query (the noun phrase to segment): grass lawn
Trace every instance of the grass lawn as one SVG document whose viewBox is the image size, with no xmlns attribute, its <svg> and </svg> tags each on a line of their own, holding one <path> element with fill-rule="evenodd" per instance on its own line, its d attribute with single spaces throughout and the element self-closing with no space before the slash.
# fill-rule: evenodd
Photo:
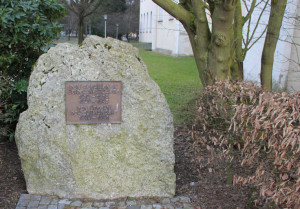
<svg viewBox="0 0 300 209">
<path fill-rule="evenodd" d="M 149 73 L 153 80 L 157 82 L 165 96 L 167 100 L 174 117 L 174 125 L 191 125 L 194 119 L 195 113 L 195 101 L 199 94 L 202 87 L 198 74 L 197 68 L 193 57 L 184 57 L 178 58 L 164 55 L 148 51 L 144 51 L 140 50 L 140 55 L 147 66 Z"/>
</svg>

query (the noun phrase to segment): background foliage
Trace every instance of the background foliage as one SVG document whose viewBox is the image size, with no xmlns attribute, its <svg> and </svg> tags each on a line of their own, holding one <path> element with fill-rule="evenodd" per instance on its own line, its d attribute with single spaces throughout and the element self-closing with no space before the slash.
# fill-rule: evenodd
<svg viewBox="0 0 300 209">
<path fill-rule="evenodd" d="M 18 122 L 19 114 L 24 111 L 27 107 L 27 98 L 26 100 L 27 92 L 27 88 L 28 84 L 27 80 L 21 80 L 14 82 L 5 77 L 1 76 L 0 77 L 0 133 L 0 139 L 9 137 L 9 140 L 12 141 L 14 136 L 14 131 L 16 123 Z"/>
<path fill-rule="evenodd" d="M 85 35 L 90 34 L 96 35 L 104 37 L 105 34 L 104 29 L 105 21 L 103 15 L 107 15 L 106 25 L 107 23 L 106 31 L 108 36 L 115 38 L 117 35 L 119 39 L 123 35 L 131 33 L 129 32 L 134 32 L 138 33 L 139 29 L 139 15 L 140 1 L 128 0 L 103 0 L 99 1 L 95 1 L 90 7 L 86 9 L 85 13 L 90 13 L 90 15 L 86 16 L 83 21 L 84 25 L 83 31 Z M 85 9 L 80 5 L 80 1 L 76 4 L 73 4 L 73 8 L 68 6 L 68 15 L 63 19 L 59 21 L 64 25 L 64 29 L 66 36 L 78 37 L 79 12 L 78 15 L 74 12 L 80 9 Z M 68 0 L 59 0 L 65 3 L 65 5 L 68 5 Z M 95 9 L 95 4 L 97 7 L 97 2 L 101 4 Z"/>
<path fill-rule="evenodd" d="M 0 133 L 0 137 L 9 135 L 12 141 L 15 127 L 20 113 L 27 108 L 26 96 L 28 81 L 31 71 L 33 65 L 41 54 L 45 52 L 51 45 L 52 40 L 59 37 L 62 26 L 54 21 L 65 14 L 65 8 L 55 0 L 33 0 L 29 1 L 11 0 L 0 0 L 0 74 L 0 122 L 1 128 Z"/>
<path fill-rule="evenodd" d="M 0 58 L 0 68 L 3 76 L 9 76 L 15 80 L 18 80 L 22 78 L 28 78 L 30 74 L 31 68 L 37 59 L 43 52 L 43 47 L 47 46 L 51 41 L 59 36 L 62 26 L 54 21 L 56 19 L 64 15 L 64 7 L 55 0 L 51 0 L 47 1 L 41 0 L 21 1 L 17 0 L 0 0 L 0 49 L 1 53 Z"/>
</svg>

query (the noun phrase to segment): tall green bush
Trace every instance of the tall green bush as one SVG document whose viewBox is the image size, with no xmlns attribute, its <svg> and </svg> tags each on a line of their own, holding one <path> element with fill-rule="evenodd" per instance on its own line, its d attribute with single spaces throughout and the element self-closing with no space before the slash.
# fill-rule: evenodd
<svg viewBox="0 0 300 209">
<path fill-rule="evenodd" d="M 12 141 L 14 136 L 14 132 L 15 126 L 18 120 L 19 114 L 27 108 L 27 99 L 26 101 L 28 81 L 24 79 L 17 81 L 13 81 L 5 77 L 0 76 L 0 139 L 4 138 L 9 138 L 10 141 Z"/>
<path fill-rule="evenodd" d="M 28 78 L 30 74 L 31 68 L 37 59 L 43 52 L 43 47 L 47 46 L 54 39 L 58 37 L 62 28 L 60 24 L 54 21 L 58 18 L 62 17 L 65 11 L 64 7 L 55 0 L 31 0 L 27 1 L 19 0 L 0 0 L 0 68 L 3 76 L 8 76 L 16 80 L 23 78 Z"/>
<path fill-rule="evenodd" d="M 32 67 L 40 55 L 46 51 L 52 43 L 51 42 L 59 37 L 62 26 L 54 20 L 64 16 L 65 12 L 64 6 L 59 4 L 57 0 L 0 0 L 0 82 L 0 127 L 0 137 L 9 135 L 12 141 L 15 127 L 20 113 L 27 108 L 26 96 L 28 81 Z"/>
</svg>

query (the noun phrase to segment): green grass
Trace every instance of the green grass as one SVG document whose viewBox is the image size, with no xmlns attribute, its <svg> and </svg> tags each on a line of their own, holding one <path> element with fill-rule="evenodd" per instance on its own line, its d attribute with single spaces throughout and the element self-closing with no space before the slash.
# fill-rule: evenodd
<svg viewBox="0 0 300 209">
<path fill-rule="evenodd" d="M 165 96 L 169 105 L 174 118 L 174 124 L 177 125 L 188 125 L 188 126 L 192 124 L 195 116 L 195 101 L 199 95 L 202 88 L 194 58 L 190 57 L 183 57 L 179 58 L 163 55 L 157 53 L 145 51 L 140 50 L 140 55 L 147 66 L 150 75 L 153 80 L 157 82 Z"/>
</svg>

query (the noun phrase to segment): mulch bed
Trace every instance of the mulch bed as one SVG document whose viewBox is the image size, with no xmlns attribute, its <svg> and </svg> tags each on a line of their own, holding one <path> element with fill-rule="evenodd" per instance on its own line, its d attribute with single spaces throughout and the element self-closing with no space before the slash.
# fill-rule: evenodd
<svg viewBox="0 0 300 209">
<path fill-rule="evenodd" d="M 176 157 L 175 172 L 177 176 L 177 184 L 176 195 L 183 195 L 191 198 L 195 207 L 200 209 L 220 209 L 227 208 L 225 209 L 250 208 L 260 208 L 253 204 L 253 197 L 257 196 L 257 192 L 253 192 L 253 188 L 235 186 L 226 183 L 227 179 L 228 167 L 229 165 L 224 158 L 219 157 L 218 153 L 212 153 L 204 147 L 201 150 L 200 156 L 195 156 L 194 151 L 192 138 L 189 133 L 189 129 L 185 128 L 178 128 L 175 133 L 175 155 Z M 233 174 L 241 175 L 249 172 L 250 168 L 241 167 L 239 162 L 236 159 L 230 166 Z M 196 162 L 200 162 L 195 158 L 201 158 L 201 166 Z"/>
<path fill-rule="evenodd" d="M 212 162 L 204 164 L 200 167 L 196 162 L 193 150 L 193 142 L 191 137 L 189 134 L 189 129 L 185 127 L 176 127 L 174 135 L 174 150 L 176 158 L 175 171 L 177 180 L 176 181 L 177 186 L 176 191 L 176 195 L 185 196 L 190 197 L 195 207 L 199 209 L 206 209 L 210 208 L 214 209 L 229 208 L 256 208 L 251 201 L 252 189 L 247 187 L 238 187 L 226 184 L 227 163 L 221 159 L 217 159 Z M 26 186 L 21 167 L 20 160 L 17 153 L 17 149 L 15 143 L 5 141 L 7 142 L 0 142 L 0 208 L 14 208 L 18 200 L 20 194 L 27 193 Z M 236 166 L 232 167 L 233 173 L 241 174 L 246 171 L 247 168 L 240 168 L 236 162 Z M 205 160 L 211 158 L 211 153 L 204 148 L 200 157 Z"/>
<path fill-rule="evenodd" d="M 17 149 L 15 143 L 9 142 L 8 141 L 4 142 L 0 142 L 0 208 L 15 208 L 17 202 L 19 197 L 21 193 L 27 193 L 26 186 L 25 182 Z"/>
</svg>

